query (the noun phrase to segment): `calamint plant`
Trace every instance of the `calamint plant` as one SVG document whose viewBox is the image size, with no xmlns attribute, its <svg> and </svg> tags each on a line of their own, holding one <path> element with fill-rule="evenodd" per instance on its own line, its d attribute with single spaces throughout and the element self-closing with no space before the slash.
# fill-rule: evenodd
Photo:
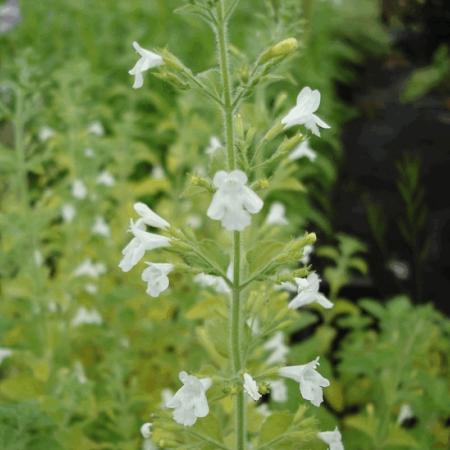
<svg viewBox="0 0 450 450">
<path fill-rule="evenodd" d="M 310 233 L 284 241 L 280 229 L 288 225 L 284 204 L 274 203 L 268 208 L 268 218 L 262 217 L 268 195 L 273 189 L 273 180 L 288 177 L 300 151 L 307 156 L 311 153 L 307 140 L 310 135 L 320 136 L 320 129 L 331 128 L 316 114 L 321 102 L 320 92 L 307 86 L 301 89 L 294 105 L 267 130 L 260 130 L 252 124 L 245 105 L 260 86 L 281 78 L 273 73 L 298 47 L 297 39 L 287 38 L 262 51 L 254 63 L 248 63 L 228 42 L 228 25 L 239 0 L 192 0 L 178 11 L 200 17 L 210 26 L 216 39 L 217 66 L 197 75 L 168 50 L 150 51 L 133 42 L 140 59 L 129 72 L 134 78 L 133 89 L 143 88 L 145 72 L 154 69 L 156 75 L 179 89 L 194 89 L 211 101 L 223 118 L 222 139 L 213 133 L 205 155 L 205 167 L 189 177 L 187 190 L 209 205 L 204 211 L 211 221 L 203 229 L 178 225 L 179 218 L 164 219 L 143 202 L 136 202 L 133 209 L 139 218 L 130 220 L 129 231 L 132 237 L 123 250 L 119 267 L 126 273 L 146 258 L 141 277 L 147 285 L 148 296 L 159 297 L 182 277 L 188 277 L 212 291 L 208 317 L 198 326 L 197 341 L 206 351 L 208 358 L 193 368 L 180 367 L 178 391 L 166 395 L 160 411 L 156 404 L 150 420 L 141 427 L 145 448 L 208 449 L 297 449 L 306 442 L 325 443 L 333 450 L 343 449 L 340 431 L 321 431 L 312 406 L 319 407 L 323 401 L 323 390 L 331 384 L 320 372 L 320 355 L 311 361 L 296 361 L 291 365 L 287 364 L 286 333 L 299 316 L 297 309 L 314 303 L 319 308 L 332 308 L 333 304 L 320 291 L 320 277 L 306 264 L 316 237 Z M 287 402 L 288 386 L 285 379 L 294 381 L 304 402 L 294 411 L 271 410 L 267 402 Z M 289 303 L 289 292 L 296 292 Z"/>
</svg>

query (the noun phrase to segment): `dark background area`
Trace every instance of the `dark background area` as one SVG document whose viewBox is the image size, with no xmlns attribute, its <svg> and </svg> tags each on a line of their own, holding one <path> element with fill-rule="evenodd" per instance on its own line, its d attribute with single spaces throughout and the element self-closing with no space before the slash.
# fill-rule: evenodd
<svg viewBox="0 0 450 450">
<path fill-rule="evenodd" d="M 332 195 L 332 201 L 335 208 L 334 223 L 335 229 L 358 237 L 369 245 L 370 281 L 356 279 L 353 286 L 348 287 L 345 293 L 348 297 L 377 296 L 384 298 L 406 291 L 418 303 L 433 301 L 440 310 L 450 313 L 450 307 L 447 297 L 450 287 L 450 204 L 449 200 L 450 146 L 450 81 L 446 81 L 414 102 L 403 102 L 401 97 L 406 81 L 416 69 L 431 64 L 433 55 L 440 46 L 450 43 L 450 2 L 443 0 L 426 1 L 384 1 L 383 19 L 390 31 L 393 43 L 390 53 L 381 60 L 372 60 L 357 68 L 359 76 L 353 86 L 338 86 L 340 95 L 347 102 L 357 107 L 360 116 L 346 124 L 343 133 L 343 155 L 339 178 Z"/>
</svg>

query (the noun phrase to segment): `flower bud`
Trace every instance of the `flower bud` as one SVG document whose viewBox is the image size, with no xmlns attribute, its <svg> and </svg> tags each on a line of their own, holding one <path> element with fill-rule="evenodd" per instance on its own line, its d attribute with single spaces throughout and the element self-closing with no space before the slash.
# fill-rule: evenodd
<svg viewBox="0 0 450 450">
<path fill-rule="evenodd" d="M 283 153 L 287 153 L 294 149 L 304 138 L 304 136 L 300 133 L 288 139 L 286 139 L 282 142 L 277 151 L 278 154 L 278 152 Z"/>
<path fill-rule="evenodd" d="M 263 395 L 270 393 L 270 386 L 267 382 L 263 382 L 258 385 L 258 391 Z"/>
<path fill-rule="evenodd" d="M 298 48 L 298 41 L 294 38 L 288 38 L 278 43 L 271 47 L 263 53 L 260 59 L 261 63 L 265 63 L 273 59 L 287 56 L 293 52 Z"/>
<path fill-rule="evenodd" d="M 284 129 L 284 125 L 280 122 L 279 122 L 271 128 L 266 134 L 263 138 L 263 141 L 267 141 L 268 142 L 272 140 L 278 136 L 283 130 Z"/>
<path fill-rule="evenodd" d="M 266 189 L 268 188 L 270 184 L 268 179 L 266 178 L 258 180 L 251 185 L 251 188 L 254 190 L 259 190 Z"/>
<path fill-rule="evenodd" d="M 208 179 L 196 175 L 192 175 L 190 179 L 190 181 L 191 185 L 196 186 L 202 187 L 211 192 L 214 192 L 214 189 L 211 183 Z"/>
<path fill-rule="evenodd" d="M 186 67 L 176 56 L 166 49 L 164 49 L 161 53 L 161 57 L 162 57 L 164 62 L 167 67 L 176 71 L 183 71 L 188 70 Z"/>
</svg>

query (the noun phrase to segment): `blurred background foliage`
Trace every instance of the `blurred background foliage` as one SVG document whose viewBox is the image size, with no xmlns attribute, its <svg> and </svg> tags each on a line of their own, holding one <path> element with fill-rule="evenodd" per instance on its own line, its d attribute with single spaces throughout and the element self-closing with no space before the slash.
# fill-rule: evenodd
<svg viewBox="0 0 450 450">
<path fill-rule="evenodd" d="M 212 135 L 219 135 L 220 120 L 195 91 L 179 94 L 155 77 L 147 77 L 145 89 L 133 92 L 127 71 L 136 59 L 130 43 L 135 40 L 145 47 L 169 47 L 196 72 L 215 65 L 212 35 L 196 18 L 172 14 L 183 0 L 128 0 L 124 2 L 78 0 L 20 1 L 22 21 L 0 39 L 0 448 L 7 450 L 50 449 L 137 449 L 143 445 L 137 429 L 160 403 L 163 388 L 175 388 L 179 368 L 199 366 L 205 357 L 196 330 L 208 316 L 215 295 L 199 287 L 188 276 L 178 277 L 169 294 L 155 301 L 145 295 L 140 280 L 117 269 L 132 203 L 139 199 L 149 203 L 172 222 L 201 229 L 205 236 L 213 237 L 214 229 L 205 219 L 206 201 L 185 190 L 187 174 L 210 173 L 221 162 L 204 154 Z M 241 2 L 232 26 L 233 62 L 236 73 L 245 67 L 245 54 L 252 56 L 289 34 L 301 41 L 300 52 L 283 66 L 284 81 L 273 80 L 258 90 L 242 112 L 254 128 L 265 129 L 288 107 L 302 85 L 310 85 L 322 92 L 321 115 L 334 126 L 321 140 L 310 143 L 319 156 L 313 165 L 304 157 L 267 192 L 267 205 L 276 200 L 287 204 L 291 235 L 315 230 L 325 243 L 312 257 L 324 267 L 323 274 L 337 307 L 330 311 L 303 311 L 293 320 L 289 360 L 295 363 L 322 354 L 323 374 L 333 382 L 326 392 L 327 409 L 317 410 L 325 430 L 339 423 L 347 449 L 447 448 L 449 407 L 448 386 L 449 322 L 430 306 L 415 307 L 404 297 L 395 298 L 383 306 L 376 301 L 347 299 L 343 289 L 353 280 L 368 277 L 364 243 L 335 229 L 332 218 L 336 213 L 331 192 L 337 181 L 342 158 L 341 129 L 358 111 L 340 98 L 336 85 L 351 86 L 358 74 L 356 68 L 366 60 L 387 54 L 391 40 L 381 21 L 381 7 L 375 0 L 257 0 Z M 409 102 L 440 83 L 448 72 L 448 50 L 439 48 L 429 66 L 412 75 L 404 91 L 404 100 Z M 407 201 L 416 188 L 412 162 L 403 166 L 398 184 Z M 296 410 L 297 396 L 292 392 L 287 403 L 279 404 L 267 398 L 271 408 Z M 408 236 L 415 232 L 414 217 L 405 216 L 404 230 Z M 407 419 L 397 420 L 404 404 L 414 412 Z"/>
</svg>

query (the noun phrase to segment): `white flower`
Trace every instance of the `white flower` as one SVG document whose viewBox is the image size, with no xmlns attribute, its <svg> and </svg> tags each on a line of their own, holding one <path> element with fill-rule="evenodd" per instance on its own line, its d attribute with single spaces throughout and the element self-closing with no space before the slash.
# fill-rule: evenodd
<svg viewBox="0 0 450 450">
<path fill-rule="evenodd" d="M 213 289 L 218 293 L 224 294 L 230 292 L 230 289 L 227 284 L 222 277 L 207 274 L 203 273 L 199 273 L 194 277 L 194 281 L 203 287 L 209 287 Z"/>
<path fill-rule="evenodd" d="M 310 261 L 310 256 L 312 253 L 314 249 L 314 246 L 312 245 L 306 245 L 303 249 L 302 259 L 301 257 L 300 261 L 303 263 L 301 264 L 307 265 Z"/>
<path fill-rule="evenodd" d="M 73 274 L 75 277 L 84 276 L 88 276 L 96 278 L 100 275 L 104 274 L 106 272 L 106 268 L 104 264 L 100 263 L 94 264 L 91 259 L 86 259 L 76 268 Z"/>
<path fill-rule="evenodd" d="M 89 324 L 100 325 L 103 321 L 100 315 L 95 309 L 89 310 L 83 307 L 78 309 L 76 314 L 71 323 L 73 327 L 77 327 L 84 324 Z"/>
<path fill-rule="evenodd" d="M 95 156 L 95 153 L 93 149 L 91 148 L 86 148 L 84 151 L 84 155 L 89 158 L 91 158 Z"/>
<path fill-rule="evenodd" d="M 76 210 L 74 206 L 70 204 L 67 203 L 62 205 L 61 212 L 64 222 L 68 223 L 72 222 L 72 221 L 76 214 Z"/>
<path fill-rule="evenodd" d="M 1 365 L 3 361 L 7 358 L 11 357 L 12 353 L 13 353 L 11 349 L 5 348 L 0 348 L 0 365 Z"/>
<path fill-rule="evenodd" d="M 151 250 L 166 247 L 170 245 L 170 240 L 169 238 L 152 233 L 147 232 L 141 229 L 138 229 L 135 225 L 131 225 L 131 230 L 135 237 L 128 244 L 122 251 L 123 257 L 118 266 L 125 272 L 127 272 L 139 262 L 147 250 Z"/>
<path fill-rule="evenodd" d="M 41 142 L 44 142 L 50 139 L 54 136 L 54 130 L 51 128 L 47 126 L 43 126 L 39 131 L 38 137 Z"/>
<path fill-rule="evenodd" d="M 333 431 L 321 432 L 318 433 L 318 437 L 327 444 L 329 445 L 329 449 L 327 450 L 344 450 L 344 447 L 342 443 L 342 437 L 340 432 L 339 431 L 338 427 L 336 427 Z"/>
<path fill-rule="evenodd" d="M 317 157 L 317 153 L 310 147 L 309 142 L 308 140 L 304 140 L 291 152 L 288 158 L 288 159 L 293 161 L 296 160 L 300 159 L 304 157 L 308 159 L 312 162 L 314 162 L 315 161 Z"/>
<path fill-rule="evenodd" d="M 147 225 L 152 227 L 164 229 L 169 228 L 170 224 L 165 220 L 157 214 L 150 208 L 145 204 L 141 202 L 134 203 L 134 208 L 141 218 L 140 220 Z"/>
<path fill-rule="evenodd" d="M 111 233 L 109 225 L 106 222 L 103 217 L 99 216 L 97 216 L 94 223 L 92 227 L 92 230 L 93 234 L 100 235 L 100 236 L 109 237 Z"/>
<path fill-rule="evenodd" d="M 329 386 L 330 382 L 321 375 L 315 370 L 319 363 L 319 356 L 316 359 L 304 365 L 282 367 L 279 372 L 281 376 L 289 378 L 299 383 L 302 397 L 306 400 L 310 401 L 313 405 L 318 406 L 323 402 L 323 394 L 322 389 Z"/>
<path fill-rule="evenodd" d="M 200 228 L 202 224 L 202 220 L 200 216 L 192 214 L 193 215 L 189 215 L 186 219 L 186 224 L 191 227 L 191 228 L 196 229 Z"/>
<path fill-rule="evenodd" d="M 39 250 L 35 250 L 33 255 L 34 257 L 35 264 L 39 267 L 42 266 L 44 259 L 42 254 Z"/>
<path fill-rule="evenodd" d="M 169 279 L 167 275 L 173 270 L 173 264 L 167 263 L 147 263 L 148 267 L 142 272 L 142 280 L 148 283 L 147 294 L 153 297 L 157 297 L 164 291 L 169 287 Z"/>
<path fill-rule="evenodd" d="M 169 238 L 145 231 L 146 225 L 164 229 L 170 227 L 169 223 L 157 214 L 142 202 L 137 202 L 134 206 L 135 211 L 141 216 L 135 224 L 131 219 L 129 231 L 135 236 L 122 251 L 123 257 L 118 266 L 125 272 L 127 272 L 137 264 L 144 255 L 146 251 L 169 246 L 170 244 L 170 238 Z"/>
<path fill-rule="evenodd" d="M 210 139 L 209 143 L 205 151 L 206 153 L 207 154 L 212 156 L 213 155 L 221 148 L 222 148 L 222 145 L 218 137 L 216 136 L 212 136 Z"/>
<path fill-rule="evenodd" d="M 167 388 L 163 388 L 161 392 L 161 399 L 162 397 L 161 407 L 166 408 L 169 401 L 172 399 L 173 395 L 174 395 L 172 390 Z"/>
<path fill-rule="evenodd" d="M 274 202 L 271 206 L 269 212 L 269 213 L 266 219 L 266 224 L 271 225 L 284 225 L 288 224 L 288 220 L 286 218 L 285 213 L 286 209 L 284 205 L 280 202 Z"/>
<path fill-rule="evenodd" d="M 86 197 L 87 193 L 87 189 L 85 185 L 82 180 L 77 179 L 73 181 L 72 186 L 72 196 L 78 199 L 83 199 Z"/>
<path fill-rule="evenodd" d="M 245 391 L 253 400 L 257 401 L 261 398 L 261 394 L 258 392 L 258 388 L 257 384 L 250 374 L 246 373 L 244 373 L 244 381 L 243 386 Z"/>
<path fill-rule="evenodd" d="M 414 417 L 414 413 L 410 405 L 408 404 L 403 404 L 400 409 L 400 411 L 397 420 L 397 424 L 401 425 L 403 422 Z"/>
<path fill-rule="evenodd" d="M 6 3 L 0 6 L 0 35 L 8 32 L 16 26 L 21 19 L 20 9 L 19 7 L 18 0 L 7 0 Z"/>
<path fill-rule="evenodd" d="M 297 103 L 281 121 L 285 126 L 287 128 L 297 125 L 303 125 L 308 129 L 312 131 L 316 136 L 320 136 L 319 127 L 326 128 L 330 128 L 330 126 L 314 114 L 317 110 L 319 108 L 321 96 L 319 90 L 313 90 L 308 87 L 304 87 L 297 97 Z"/>
<path fill-rule="evenodd" d="M 274 381 L 271 381 L 270 384 L 271 394 L 271 398 L 274 402 L 278 402 L 281 403 L 286 401 L 288 392 L 287 391 L 287 387 L 284 381 L 282 380 L 278 380 Z"/>
<path fill-rule="evenodd" d="M 250 329 L 252 333 L 252 335 L 257 336 L 260 332 L 260 325 L 259 321 L 257 317 L 253 317 L 255 318 L 251 318 L 247 319 L 246 323 L 247 325 Z"/>
<path fill-rule="evenodd" d="M 135 76 L 135 80 L 133 86 L 134 90 L 143 87 L 143 77 L 142 73 L 150 69 L 165 64 L 161 56 L 155 53 L 145 49 L 141 47 L 137 42 L 133 42 L 133 46 L 137 53 L 141 56 L 135 65 L 128 73 Z"/>
<path fill-rule="evenodd" d="M 295 278 L 295 281 L 298 287 L 298 292 L 296 296 L 291 301 L 288 305 L 290 309 L 295 309 L 316 302 L 320 304 L 324 308 L 328 309 L 333 307 L 333 303 L 327 299 L 324 295 L 319 292 L 320 278 L 315 272 L 311 272 L 307 278 Z"/>
<path fill-rule="evenodd" d="M 98 289 L 96 285 L 92 283 L 87 283 L 85 286 L 85 291 L 90 294 L 94 294 L 98 292 Z"/>
<path fill-rule="evenodd" d="M 230 231 L 241 231 L 247 227 L 251 223 L 250 214 L 257 214 L 263 208 L 263 201 L 246 184 L 248 180 L 246 174 L 238 169 L 231 172 L 220 171 L 215 174 L 213 182 L 217 190 L 208 209 L 207 216 L 214 220 L 220 220 L 224 228 Z"/>
<path fill-rule="evenodd" d="M 75 375 L 77 379 L 80 384 L 86 384 L 86 383 L 88 380 L 85 373 L 84 368 L 81 362 L 77 361 L 75 364 L 74 369 Z"/>
<path fill-rule="evenodd" d="M 272 414 L 268 407 L 267 403 L 263 403 L 258 406 L 257 406 L 256 410 L 264 417 L 268 417 Z"/>
<path fill-rule="evenodd" d="M 88 132 L 94 135 L 99 136 L 103 136 L 104 134 L 104 128 L 101 122 L 99 121 L 95 121 L 91 123 L 90 123 L 88 127 Z"/>
<path fill-rule="evenodd" d="M 174 420 L 178 423 L 185 426 L 193 426 L 197 420 L 197 418 L 206 417 L 209 412 L 209 408 L 206 395 L 206 391 L 210 388 L 212 382 L 210 378 L 206 378 L 200 379 L 183 371 L 179 373 L 179 378 L 183 385 L 175 394 L 171 400 L 167 404 L 167 408 L 174 408 L 173 416 Z"/>
<path fill-rule="evenodd" d="M 292 293 L 297 293 L 298 289 L 297 285 L 294 283 L 288 281 L 284 281 L 278 285 L 275 285 L 274 289 L 277 290 L 285 290 Z"/>
<path fill-rule="evenodd" d="M 96 180 L 97 184 L 99 184 L 111 187 L 112 185 L 113 187 L 115 183 L 115 179 L 112 174 L 105 170 L 106 171 L 102 171 L 97 177 Z"/>
<path fill-rule="evenodd" d="M 265 350 L 272 350 L 272 354 L 267 359 L 266 363 L 269 364 L 285 363 L 286 356 L 290 349 L 285 345 L 284 340 L 284 332 L 279 331 L 274 334 L 272 338 L 267 341 L 264 345 Z"/>
<path fill-rule="evenodd" d="M 141 426 L 140 430 L 141 434 L 144 439 L 149 439 L 152 433 L 151 428 L 152 428 L 152 424 L 150 423 L 145 423 Z"/>
<path fill-rule="evenodd" d="M 151 172 L 151 177 L 155 179 L 162 179 L 165 177 L 165 173 L 163 167 L 159 165 L 155 165 L 157 166 L 154 166 Z"/>
<path fill-rule="evenodd" d="M 410 270 L 409 266 L 406 262 L 397 260 L 392 260 L 388 262 L 387 266 L 388 268 L 398 279 L 403 281 L 408 279 L 410 274 Z"/>
</svg>

